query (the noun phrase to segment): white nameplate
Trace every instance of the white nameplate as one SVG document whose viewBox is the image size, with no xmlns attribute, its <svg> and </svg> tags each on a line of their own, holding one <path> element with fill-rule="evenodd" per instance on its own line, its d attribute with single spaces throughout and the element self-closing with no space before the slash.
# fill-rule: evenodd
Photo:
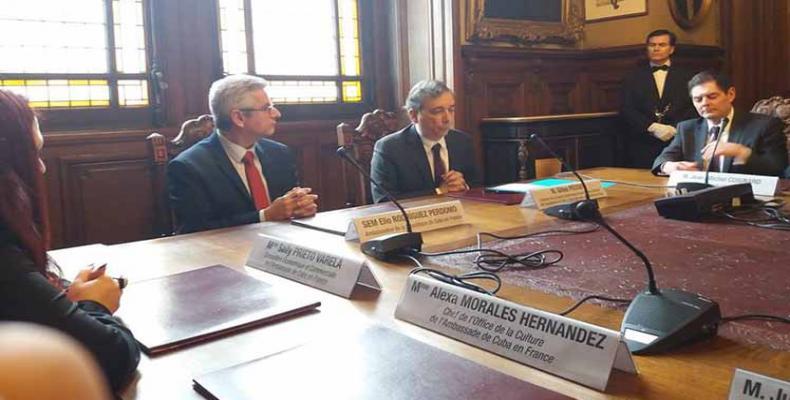
<svg viewBox="0 0 790 400">
<path fill-rule="evenodd" d="M 751 183 L 754 195 L 767 196 L 774 196 L 775 194 L 779 178 L 772 176 L 753 175 L 715 172 L 710 172 L 708 182 L 711 186 L 723 186 L 744 183 Z M 696 182 L 701 183 L 705 182 L 705 172 L 701 171 L 675 171 L 670 174 L 668 185 L 675 186 L 681 182 Z"/>
<path fill-rule="evenodd" d="M 414 232 L 422 232 L 459 225 L 465 223 L 465 216 L 462 204 L 459 200 L 450 201 L 405 209 Z M 383 235 L 406 231 L 406 225 L 402 213 L 398 210 L 355 218 L 350 223 L 346 235 L 346 240 L 353 240 L 357 239 L 361 242 Z"/>
<path fill-rule="evenodd" d="M 520 206 L 542 209 L 554 206 L 573 202 L 586 199 L 584 188 L 580 182 L 570 182 L 567 184 L 558 185 L 549 187 L 536 185 L 524 194 L 525 195 Z M 606 197 L 606 193 L 601 184 L 601 180 L 585 180 L 586 185 L 591 199 Z"/>
<path fill-rule="evenodd" d="M 335 294 L 348 298 L 357 284 L 380 290 L 380 285 L 364 259 L 353 256 L 327 252 L 263 234 L 258 234 L 247 262 L 248 266 L 290 279 Z"/>
<path fill-rule="evenodd" d="M 599 390 L 605 390 L 612 367 L 635 374 L 636 368 L 626 346 L 618 332 L 524 306 L 502 299 L 461 288 L 423 276 L 411 274 L 407 282 L 395 312 L 395 317 L 532 367 L 538 368 Z"/>
<path fill-rule="evenodd" d="M 741 369 L 736 369 L 731 382 L 728 400 L 790 400 L 790 382 L 784 381 Z"/>
</svg>

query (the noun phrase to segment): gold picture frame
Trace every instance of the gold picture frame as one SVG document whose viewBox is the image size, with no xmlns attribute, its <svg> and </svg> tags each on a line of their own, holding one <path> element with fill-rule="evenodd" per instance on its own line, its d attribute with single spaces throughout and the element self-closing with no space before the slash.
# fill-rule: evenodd
<svg viewBox="0 0 790 400">
<path fill-rule="evenodd" d="M 700 25 L 709 12 L 713 2 L 713 0 L 703 0 L 698 3 L 687 0 L 668 0 L 672 16 L 676 23 L 683 28 L 690 29 Z"/>
<path fill-rule="evenodd" d="M 502 41 L 520 45 L 525 45 L 546 43 L 572 45 L 582 38 L 584 17 L 583 12 L 583 0 L 549 0 L 553 1 L 561 1 L 560 21 L 538 21 L 525 19 L 493 18 L 486 16 L 486 0 L 465 0 L 465 38 L 467 42 L 481 42 Z"/>
<path fill-rule="evenodd" d="M 585 20 L 587 23 L 594 22 L 606 21 L 614 19 L 647 15 L 648 9 L 647 0 L 585 0 Z"/>
</svg>

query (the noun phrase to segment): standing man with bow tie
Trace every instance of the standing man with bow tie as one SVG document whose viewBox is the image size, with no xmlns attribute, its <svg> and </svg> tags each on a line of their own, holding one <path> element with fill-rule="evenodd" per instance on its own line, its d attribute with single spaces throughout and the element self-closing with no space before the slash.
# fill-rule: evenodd
<svg viewBox="0 0 790 400">
<path fill-rule="evenodd" d="M 676 134 L 675 126 L 679 122 L 696 116 L 687 92 L 686 86 L 693 73 L 673 64 L 670 59 L 675 50 L 676 37 L 673 32 L 661 29 L 648 33 L 646 40 L 646 47 L 648 62 L 638 68 L 623 83 L 622 105 L 620 113 L 626 128 L 623 137 L 626 153 L 626 166 L 640 168 L 650 168 L 652 162 L 662 149 Z"/>
</svg>

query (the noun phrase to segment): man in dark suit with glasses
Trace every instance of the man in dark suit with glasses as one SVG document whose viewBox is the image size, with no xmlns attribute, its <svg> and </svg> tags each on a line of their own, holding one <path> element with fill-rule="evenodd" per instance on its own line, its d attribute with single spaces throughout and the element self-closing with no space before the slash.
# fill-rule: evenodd
<svg viewBox="0 0 790 400">
<path fill-rule="evenodd" d="M 299 188 L 294 155 L 284 144 L 268 139 L 274 132 L 280 113 L 271 101 L 265 89 L 267 82 L 262 78 L 246 75 L 231 75 L 214 82 L 209 90 L 209 103 L 217 129 L 212 135 L 196 144 L 171 161 L 168 166 L 168 179 L 171 202 L 176 218 L 177 234 L 258 222 L 284 220 L 315 215 L 317 196 L 308 188 Z"/>
</svg>

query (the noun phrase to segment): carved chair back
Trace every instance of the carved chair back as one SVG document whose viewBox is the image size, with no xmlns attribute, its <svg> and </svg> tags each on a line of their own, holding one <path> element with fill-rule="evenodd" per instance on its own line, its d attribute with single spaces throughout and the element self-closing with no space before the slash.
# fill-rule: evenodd
<svg viewBox="0 0 790 400">
<path fill-rule="evenodd" d="M 173 140 L 169 140 L 164 135 L 155 132 L 146 137 L 146 145 L 148 149 L 148 157 L 152 180 L 152 188 L 154 196 L 154 231 L 157 236 L 171 236 L 174 231 L 174 219 L 172 209 L 170 205 L 167 180 L 167 165 L 170 160 L 196 143 L 207 137 L 213 132 L 215 126 L 212 115 L 202 115 L 197 118 L 188 120 L 182 124 L 180 132 Z"/>
<path fill-rule="evenodd" d="M 338 145 L 344 147 L 358 160 L 360 165 L 369 172 L 375 142 L 384 136 L 394 132 L 404 125 L 395 112 L 389 112 L 379 109 L 363 115 L 358 126 L 354 129 L 348 123 L 342 123 L 337 126 L 337 135 Z M 341 168 L 342 178 L 346 193 L 345 206 L 350 207 L 372 203 L 370 184 L 360 173 L 344 161 Z"/>
<path fill-rule="evenodd" d="M 783 98 L 779 96 L 774 96 L 770 98 L 757 101 L 753 107 L 751 112 L 759 113 L 776 117 L 782 120 L 785 123 L 784 132 L 786 139 L 786 145 L 788 153 L 788 157 L 790 160 L 790 98 Z M 790 178 L 790 166 L 788 166 L 785 172 L 785 178 Z"/>
</svg>

